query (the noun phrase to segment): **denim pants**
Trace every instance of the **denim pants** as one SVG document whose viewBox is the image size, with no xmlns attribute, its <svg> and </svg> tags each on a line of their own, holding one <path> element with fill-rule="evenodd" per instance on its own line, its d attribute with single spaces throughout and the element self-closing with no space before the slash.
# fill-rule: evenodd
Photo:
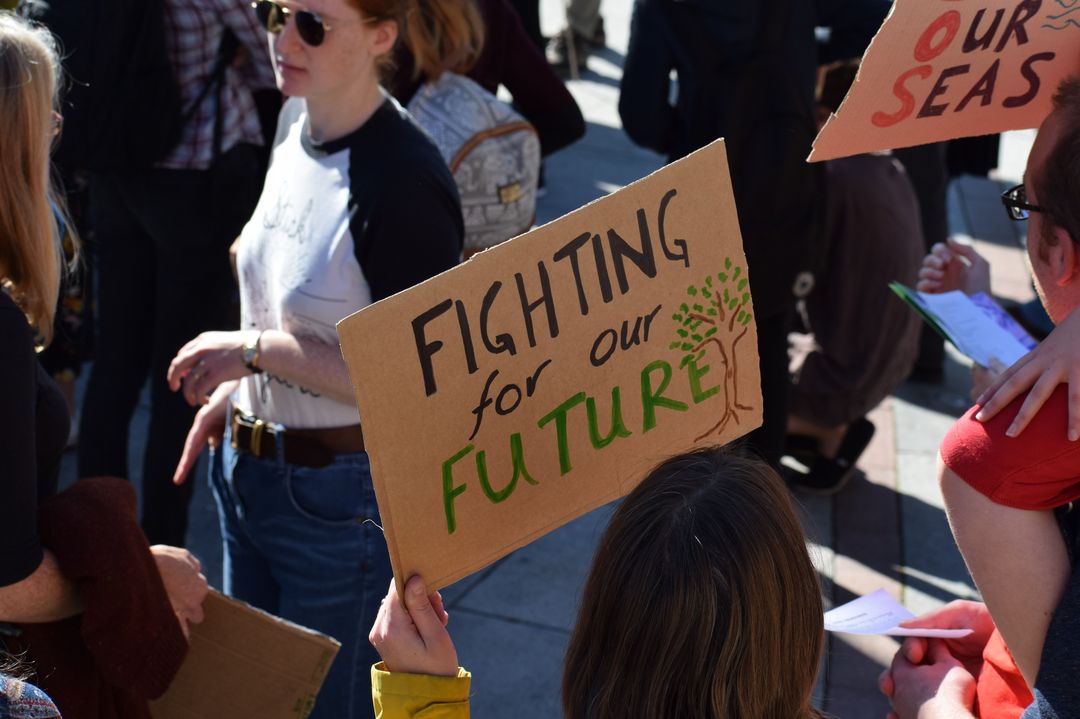
<svg viewBox="0 0 1080 719">
<path fill-rule="evenodd" d="M 392 576 L 386 545 L 381 530 L 365 519 L 380 522 L 366 453 L 340 454 L 329 467 L 313 469 L 287 464 L 282 459 L 266 460 L 232 449 L 228 436 L 211 458 L 210 483 L 218 505 L 224 548 L 224 591 L 263 610 L 336 638 L 342 645 L 318 697 L 311 719 L 354 719 L 373 716 L 370 688 L 370 667 L 379 657 L 366 640 Z M 279 437 L 275 437 L 278 458 L 283 455 Z"/>
</svg>

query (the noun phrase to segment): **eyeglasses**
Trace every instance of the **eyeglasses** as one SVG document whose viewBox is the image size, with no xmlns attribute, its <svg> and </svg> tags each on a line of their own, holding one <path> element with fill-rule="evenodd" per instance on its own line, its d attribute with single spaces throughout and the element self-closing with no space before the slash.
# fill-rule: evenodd
<svg viewBox="0 0 1080 719">
<path fill-rule="evenodd" d="M 273 34 L 280 34 L 284 28 L 287 20 L 291 15 L 295 20 L 297 33 L 303 42 L 312 47 L 317 47 L 325 41 L 325 34 L 333 28 L 325 23 L 318 14 L 304 10 L 294 11 L 272 0 L 255 0 L 251 5 L 260 23 L 265 30 Z M 376 17 L 365 17 L 357 20 L 364 23 L 378 21 Z"/>
<path fill-rule="evenodd" d="M 1001 198 L 1003 204 L 1010 219 L 1015 221 L 1019 221 L 1028 219 L 1031 212 L 1046 212 L 1043 208 L 1028 203 L 1027 198 L 1025 184 L 1020 184 L 1002 193 Z"/>
</svg>

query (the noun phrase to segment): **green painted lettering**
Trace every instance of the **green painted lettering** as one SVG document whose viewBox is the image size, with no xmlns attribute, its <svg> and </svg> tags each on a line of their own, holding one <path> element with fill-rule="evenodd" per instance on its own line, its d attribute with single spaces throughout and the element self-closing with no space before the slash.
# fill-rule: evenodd
<svg viewBox="0 0 1080 719">
<path fill-rule="evenodd" d="M 656 407 L 663 407 L 677 411 L 684 412 L 688 410 L 688 405 L 683 402 L 664 397 L 663 393 L 669 385 L 672 375 L 672 369 L 670 364 L 663 360 L 657 360 L 646 366 L 641 373 L 641 394 L 643 410 L 643 432 L 647 432 L 656 427 Z M 663 377 L 658 388 L 654 391 L 652 387 L 651 373 L 658 369 L 662 371 Z"/>
<path fill-rule="evenodd" d="M 701 386 L 701 378 L 708 373 L 710 369 L 710 365 L 705 365 L 699 368 L 694 358 L 688 359 L 687 368 L 691 393 L 694 404 L 698 404 L 721 391 L 723 386 L 719 385 L 703 390 Z"/>
<path fill-rule="evenodd" d="M 488 475 L 485 451 L 479 451 L 476 455 L 476 465 L 482 490 L 491 502 L 497 504 L 508 498 L 513 492 L 520 477 L 532 485 L 539 484 L 529 473 L 524 462 L 522 441 L 520 433 L 513 433 L 510 438 L 511 454 L 513 473 L 512 478 L 506 487 L 499 491 L 495 491 L 490 484 Z"/>
<path fill-rule="evenodd" d="M 454 499 L 466 490 L 466 485 L 453 485 L 453 465 L 473 451 L 475 445 L 469 444 L 463 449 L 442 464 L 442 473 L 445 515 L 447 523 L 448 534 L 453 534 L 456 529 L 456 520 L 454 508 Z"/>
<path fill-rule="evenodd" d="M 567 433 L 567 414 L 570 409 L 584 401 L 586 397 L 585 392 L 580 392 L 564 402 L 538 421 L 538 427 L 542 428 L 554 419 L 556 424 L 557 440 L 559 454 L 561 475 L 566 475 L 571 469 Z"/>
<path fill-rule="evenodd" d="M 596 449 L 602 449 L 610 444 L 617 437 L 627 437 L 632 434 L 626 427 L 621 412 L 621 405 L 620 388 L 616 386 L 612 388 L 611 430 L 606 436 L 601 437 L 599 432 L 596 402 L 593 397 L 587 397 L 586 404 L 591 444 Z"/>
</svg>

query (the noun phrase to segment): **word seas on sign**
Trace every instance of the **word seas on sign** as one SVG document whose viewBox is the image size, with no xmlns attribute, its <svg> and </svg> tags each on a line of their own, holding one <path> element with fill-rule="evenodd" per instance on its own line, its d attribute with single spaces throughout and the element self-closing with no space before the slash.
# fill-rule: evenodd
<svg viewBox="0 0 1080 719">
<path fill-rule="evenodd" d="M 1080 71 L 1080 4 L 1073 0 L 990 0 L 978 3 L 962 3 L 955 0 L 897 0 L 863 59 L 856 81 L 836 114 L 832 116 L 816 140 L 809 160 L 814 161 L 957 138 L 1038 126 L 1051 109 L 1051 100 L 1060 79 Z"/>
<path fill-rule="evenodd" d="M 476 256 L 463 265 L 344 319 L 338 329 L 364 426 L 373 479 L 395 575 L 400 582 L 419 572 L 433 588 L 447 585 L 598 506 L 624 495 L 660 460 L 695 447 L 728 442 L 760 425 L 761 407 L 753 303 L 722 140 L 645 179 L 536 230 Z"/>
</svg>

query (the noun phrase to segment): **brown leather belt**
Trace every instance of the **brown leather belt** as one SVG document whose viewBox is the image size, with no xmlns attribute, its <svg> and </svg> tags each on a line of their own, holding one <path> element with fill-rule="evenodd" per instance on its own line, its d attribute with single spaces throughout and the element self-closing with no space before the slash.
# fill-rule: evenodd
<svg viewBox="0 0 1080 719">
<path fill-rule="evenodd" d="M 361 425 L 316 429 L 288 429 L 275 424 L 270 424 L 242 412 L 233 405 L 231 419 L 231 443 L 234 448 L 263 459 L 276 459 L 278 442 L 274 440 L 280 437 L 285 462 L 310 468 L 322 468 L 332 463 L 337 454 L 363 452 L 365 447 Z"/>
</svg>

